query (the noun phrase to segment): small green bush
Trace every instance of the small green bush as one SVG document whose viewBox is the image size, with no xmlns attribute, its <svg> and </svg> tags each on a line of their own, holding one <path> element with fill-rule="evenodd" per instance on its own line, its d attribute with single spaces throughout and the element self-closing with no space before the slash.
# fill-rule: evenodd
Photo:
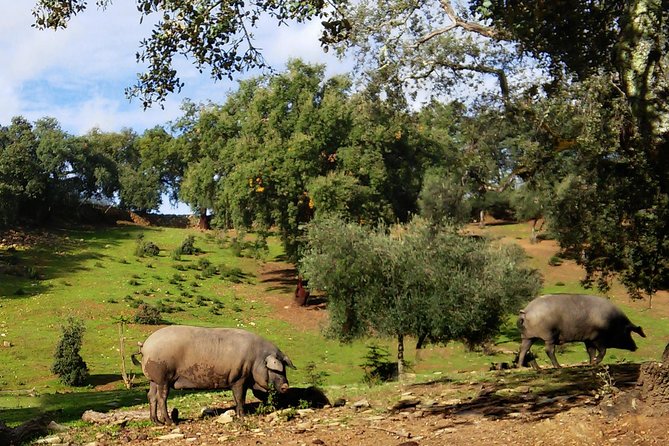
<svg viewBox="0 0 669 446">
<path fill-rule="evenodd" d="M 206 258 L 200 258 L 197 263 L 197 268 L 200 270 L 204 270 L 208 268 L 211 264 L 211 262 Z"/>
<path fill-rule="evenodd" d="M 176 249 L 179 254 L 188 255 L 197 254 L 201 252 L 201 250 L 194 246 L 195 238 L 192 234 L 184 240 L 179 248 Z"/>
<path fill-rule="evenodd" d="M 89 375 L 87 365 L 79 354 L 85 329 L 83 322 L 71 317 L 67 321 L 67 325 L 62 326 L 62 336 L 57 346 L 54 356 L 54 362 L 51 369 L 53 373 L 57 375 L 64 384 L 71 386 L 80 386 L 84 385 Z"/>
<path fill-rule="evenodd" d="M 328 372 L 322 371 L 317 370 L 317 366 L 315 362 L 312 361 L 307 364 L 305 369 L 306 377 L 306 382 L 315 387 L 321 387 L 324 385 L 325 379 L 329 374 Z"/>
<path fill-rule="evenodd" d="M 386 349 L 375 344 L 371 344 L 367 346 L 367 354 L 364 356 L 365 362 L 360 366 L 364 372 L 363 382 L 370 386 L 376 385 L 396 379 L 398 375 L 397 363 L 389 360 L 390 354 Z"/>
<path fill-rule="evenodd" d="M 135 256 L 139 257 L 150 256 L 156 256 L 160 253 L 160 248 L 152 242 L 145 240 L 143 235 L 137 236 L 137 241 L 135 249 Z"/>
<path fill-rule="evenodd" d="M 159 325 L 164 322 L 161 314 L 158 308 L 152 306 L 147 304 L 140 304 L 137 309 L 134 319 L 135 323 L 147 325 Z"/>
<path fill-rule="evenodd" d="M 213 265 L 208 265 L 202 272 L 202 277 L 205 278 L 209 278 L 217 274 L 218 274 L 218 269 Z"/>
<path fill-rule="evenodd" d="M 181 260 L 181 250 L 180 248 L 176 248 L 170 253 L 170 257 L 172 260 L 179 261 Z"/>
<path fill-rule="evenodd" d="M 563 260 L 559 257 L 554 255 L 549 259 L 548 264 L 551 266 L 560 266 L 563 262 Z"/>
</svg>

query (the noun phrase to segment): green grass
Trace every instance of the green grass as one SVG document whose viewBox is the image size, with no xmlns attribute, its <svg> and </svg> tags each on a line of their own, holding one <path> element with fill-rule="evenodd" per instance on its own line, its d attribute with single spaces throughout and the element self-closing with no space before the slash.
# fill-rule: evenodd
<svg viewBox="0 0 669 446">
<path fill-rule="evenodd" d="M 17 268 L 32 273 L 21 276 L 0 273 L 0 341 L 12 342 L 11 348 L 0 348 L 0 419 L 12 424 L 24 421 L 43 411 L 58 411 L 56 419 L 62 422 L 75 422 L 84 410 L 145 405 L 146 382 L 139 369 L 126 360 L 129 370 L 139 375 L 134 390 L 125 390 L 120 379 L 120 360 L 117 318 L 133 319 L 139 301 L 154 305 L 160 302 L 176 311 L 162 314 L 169 323 L 246 328 L 270 339 L 289 355 L 299 369 L 288 371 L 291 385 L 308 386 L 305 368 L 310 361 L 317 365 L 317 371 L 326 372 L 325 384 L 334 398 L 339 393 L 355 394 L 375 391 L 362 384 L 362 364 L 367 343 L 362 341 L 344 345 L 326 338 L 318 331 L 311 332 L 275 319 L 262 297 L 272 285 L 260 283 L 258 277 L 262 261 L 249 257 L 236 257 L 229 248 L 232 237 L 219 234 L 172 228 L 147 228 L 121 226 L 94 230 L 56 231 L 57 238 L 46 245 L 12 253 L 0 251 L 0 259 L 12 256 Z M 429 346 L 417 355 L 409 339 L 404 356 L 410 361 L 417 380 L 448 379 L 485 380 L 490 362 L 510 362 L 510 353 L 493 356 L 467 351 L 458 343 L 441 346 Z M 69 315 L 82 319 L 86 327 L 81 354 L 91 370 L 90 386 L 78 390 L 63 386 L 50 371 L 61 325 Z M 640 361 L 659 357 L 669 333 L 668 320 L 637 305 L 623 305 L 624 309 L 633 321 L 643 326 L 649 338 L 636 340 L 640 348 L 636 353 L 618 350 L 608 351 L 606 362 Z M 132 324 L 126 326 L 126 352 L 135 352 L 137 341 L 142 341 L 158 327 Z M 511 316 L 498 341 L 498 348 L 517 351 L 519 337 L 515 325 L 515 316 Z M 587 358 L 583 344 L 571 344 L 557 356 L 563 364 L 578 363 Z M 138 257 L 134 255 L 137 237 L 141 234 L 162 249 L 158 256 Z M 197 255 L 182 255 L 178 261 L 171 254 L 189 234 L 196 237 L 195 246 L 203 251 Z M 525 225 L 505 225 L 486 228 L 491 234 L 499 236 L 528 236 Z M 582 292 L 578 276 L 560 286 L 547 285 L 546 292 Z M 219 393 L 176 394 L 175 398 L 186 398 L 195 407 L 212 398 L 221 398 Z M 270 237 L 268 261 L 282 256 L 278 240 Z M 533 349 L 543 367 L 549 364 L 540 345 Z M 393 357 L 396 353 L 394 341 L 386 339 L 376 342 L 388 348 Z M 287 306 L 292 300 L 292 290 L 278 287 L 271 293 L 284 292 Z M 210 275 L 203 270 L 207 262 L 217 268 L 218 274 Z M 547 259 L 531 259 L 540 268 L 548 268 Z M 231 399 L 228 391 L 223 398 Z"/>
</svg>

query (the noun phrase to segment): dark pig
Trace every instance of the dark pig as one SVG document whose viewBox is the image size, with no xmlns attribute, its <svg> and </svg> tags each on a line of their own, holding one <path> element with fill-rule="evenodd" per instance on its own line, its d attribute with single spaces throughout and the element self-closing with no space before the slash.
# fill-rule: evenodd
<svg viewBox="0 0 669 446">
<path fill-rule="evenodd" d="M 154 332 L 142 343 L 138 354 L 142 355 L 141 367 L 150 384 L 148 395 L 150 407 L 150 418 L 155 423 L 173 423 L 167 412 L 167 399 L 170 388 L 179 389 L 231 389 L 236 405 L 237 416 L 243 416 L 246 392 L 249 388 L 267 392 L 271 386 L 283 394 L 289 389 L 285 366 L 295 368 L 290 359 L 271 342 L 253 333 L 240 329 L 218 328 L 205 328 L 189 326 L 168 326 Z M 135 364 L 140 365 L 134 354 L 132 359 Z"/>
<path fill-rule="evenodd" d="M 554 367 L 560 368 L 555 356 L 554 347 L 567 342 L 584 342 L 590 359 L 590 364 L 600 364 L 608 348 L 616 348 L 635 351 L 637 347 L 630 333 L 635 332 L 645 338 L 642 327 L 634 325 L 622 311 L 605 298 L 591 295 L 561 294 L 541 296 L 533 300 L 521 311 L 517 324 L 521 334 L 521 346 L 518 359 L 518 366 L 524 365 L 525 357 L 534 342 L 541 338 L 545 343 L 545 349 Z"/>
</svg>

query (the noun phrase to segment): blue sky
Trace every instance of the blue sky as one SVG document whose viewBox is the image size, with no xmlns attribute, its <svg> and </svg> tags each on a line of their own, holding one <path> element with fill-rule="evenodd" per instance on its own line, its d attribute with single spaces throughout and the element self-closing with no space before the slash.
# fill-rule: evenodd
<svg viewBox="0 0 669 446">
<path fill-rule="evenodd" d="M 13 116 L 21 115 L 32 121 L 47 116 L 56 117 L 64 130 L 76 135 L 82 134 L 97 126 L 104 131 L 115 131 L 128 127 L 140 132 L 156 125 L 167 123 L 180 115 L 180 105 L 185 98 L 198 102 L 205 101 L 224 102 L 227 94 L 236 87 L 236 82 L 213 82 L 206 73 L 201 74 L 185 60 L 177 60 L 180 78 L 187 84 L 181 93 L 170 96 L 162 109 L 158 105 L 144 112 L 139 100 L 129 101 L 124 94 L 124 88 L 135 83 L 137 73 L 144 69 L 135 60 L 139 41 L 150 33 L 151 25 L 146 19 L 141 25 L 134 1 L 117 0 L 105 11 L 98 11 L 93 1 L 89 2 L 89 10 L 73 19 L 66 30 L 37 30 L 31 27 L 33 0 L 20 0 L 4 5 L 0 23 L 0 59 L 4 62 L 0 73 L 0 125 L 7 125 Z M 315 22 L 304 25 L 287 27 L 268 26 L 256 31 L 258 46 L 262 48 L 266 59 L 275 69 L 282 69 L 290 57 L 301 57 L 304 61 L 326 63 L 330 74 L 345 72 L 351 67 L 322 52 L 318 42 L 319 24 Z"/>
<path fill-rule="evenodd" d="M 175 60 L 180 77 L 186 84 L 181 93 L 169 96 L 162 110 L 158 105 L 145 111 L 138 100 L 129 101 L 124 94 L 124 89 L 135 83 L 137 73 L 144 70 L 135 60 L 139 41 L 151 32 L 151 23 L 145 19 L 142 25 L 133 1 L 117 0 L 104 11 L 99 11 L 91 0 L 87 11 L 73 19 L 65 30 L 38 30 L 32 27 L 33 19 L 31 12 L 34 2 L 30 0 L 5 2 L 0 19 L 0 60 L 4 61 L 0 74 L 0 125 L 8 125 L 14 116 L 23 116 L 32 122 L 47 116 L 56 118 L 64 130 L 74 135 L 82 135 L 96 127 L 104 131 L 117 131 L 127 127 L 141 133 L 148 128 L 167 123 L 180 116 L 180 104 L 187 98 L 195 102 L 212 101 L 223 104 L 228 93 L 236 88 L 237 81 L 213 82 L 206 73 L 201 74 L 185 60 Z M 277 28 L 274 24 L 255 31 L 257 45 L 263 50 L 266 60 L 277 70 L 283 69 L 288 58 L 299 57 L 306 61 L 327 64 L 328 75 L 346 73 L 352 64 L 339 62 L 333 55 L 322 53 L 318 40 L 320 25 L 315 22 L 303 25 Z M 165 202 L 159 211 L 166 213 L 188 213 L 188 208 L 183 205 L 173 208 Z"/>
</svg>

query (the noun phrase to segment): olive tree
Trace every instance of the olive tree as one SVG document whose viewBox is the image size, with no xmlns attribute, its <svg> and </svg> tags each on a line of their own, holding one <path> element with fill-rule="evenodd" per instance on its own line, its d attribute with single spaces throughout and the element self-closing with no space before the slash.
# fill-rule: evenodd
<svg viewBox="0 0 669 446">
<path fill-rule="evenodd" d="M 301 263 L 302 272 L 313 288 L 325 291 L 329 301 L 330 323 L 329 334 L 343 341 L 370 336 L 391 336 L 397 340 L 399 373 L 403 371 L 405 338 L 410 336 L 420 340 L 428 339 L 434 342 L 464 341 L 469 344 L 479 344 L 494 338 L 508 315 L 516 311 L 539 291 L 541 280 L 537 272 L 524 266 L 522 250 L 515 246 L 493 244 L 487 241 L 461 235 L 452 226 L 437 227 L 417 218 L 405 225 L 371 228 L 330 217 L 317 220 L 309 225 L 307 249 Z"/>
</svg>

